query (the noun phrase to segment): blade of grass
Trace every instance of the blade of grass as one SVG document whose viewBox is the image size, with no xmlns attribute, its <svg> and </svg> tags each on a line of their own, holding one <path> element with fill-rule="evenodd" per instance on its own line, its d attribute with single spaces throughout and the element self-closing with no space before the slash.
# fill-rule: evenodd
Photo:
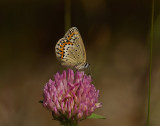
<svg viewBox="0 0 160 126">
<path fill-rule="evenodd" d="M 64 13 L 65 18 L 64 16 L 65 21 L 63 22 L 65 22 L 64 26 L 65 24 L 65 33 L 71 26 L 71 0 L 65 0 L 65 15 Z"/>
<path fill-rule="evenodd" d="M 152 0 L 152 10 L 151 25 L 151 33 L 150 48 L 150 66 L 149 70 L 150 68 L 149 73 L 149 82 L 148 97 L 148 109 L 147 122 L 147 126 L 149 126 L 150 120 L 150 106 L 151 92 L 151 80 L 152 66 L 152 48 L 153 38 L 154 32 L 153 34 L 154 28 L 153 30 L 154 16 L 154 0 Z"/>
</svg>

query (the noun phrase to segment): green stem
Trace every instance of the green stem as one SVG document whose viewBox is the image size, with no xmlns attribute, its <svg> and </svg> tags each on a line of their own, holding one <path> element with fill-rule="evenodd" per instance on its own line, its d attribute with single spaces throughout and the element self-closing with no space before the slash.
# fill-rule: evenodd
<svg viewBox="0 0 160 126">
<path fill-rule="evenodd" d="M 77 126 L 77 123 L 72 121 L 68 121 L 64 123 L 64 126 Z"/>
<path fill-rule="evenodd" d="M 71 0 L 65 0 L 65 12 L 64 17 L 65 15 L 65 22 L 64 20 L 65 24 L 65 33 L 71 26 Z"/>
<path fill-rule="evenodd" d="M 151 91 L 151 80 L 152 66 L 152 50 L 153 36 L 153 30 L 154 32 L 153 28 L 154 16 L 154 0 L 152 0 L 152 11 L 151 26 L 151 33 L 150 48 L 150 63 L 149 78 L 149 82 L 148 97 L 148 109 L 147 122 L 147 126 L 149 126 L 150 116 L 150 105 Z"/>
</svg>

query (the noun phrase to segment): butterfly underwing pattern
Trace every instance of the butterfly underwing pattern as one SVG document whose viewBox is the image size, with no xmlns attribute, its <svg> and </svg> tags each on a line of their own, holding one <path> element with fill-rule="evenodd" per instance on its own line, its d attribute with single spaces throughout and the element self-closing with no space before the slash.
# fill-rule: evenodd
<svg viewBox="0 0 160 126">
<path fill-rule="evenodd" d="M 81 36 L 77 28 L 75 27 L 71 27 L 73 28 L 70 28 L 64 36 L 64 37 L 60 39 L 57 43 L 55 47 L 55 51 L 57 59 L 60 61 L 62 66 L 71 67 L 76 69 L 79 70 L 83 69 L 88 67 L 89 65 L 90 64 L 86 63 L 86 53 L 82 38 L 81 37 Z"/>
</svg>

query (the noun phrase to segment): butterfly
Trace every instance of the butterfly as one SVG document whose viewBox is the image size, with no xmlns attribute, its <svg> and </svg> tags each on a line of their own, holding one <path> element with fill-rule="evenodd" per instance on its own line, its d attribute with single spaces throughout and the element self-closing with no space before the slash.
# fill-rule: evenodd
<svg viewBox="0 0 160 126">
<path fill-rule="evenodd" d="M 81 36 L 77 28 L 75 27 L 73 27 L 69 29 L 66 33 L 63 38 L 60 39 L 57 43 L 55 47 L 55 51 L 57 59 L 60 61 L 62 66 L 70 67 L 74 68 L 78 70 L 82 70 L 83 69 L 88 68 L 89 64 L 86 61 L 86 53 L 82 38 L 81 37 Z"/>
</svg>

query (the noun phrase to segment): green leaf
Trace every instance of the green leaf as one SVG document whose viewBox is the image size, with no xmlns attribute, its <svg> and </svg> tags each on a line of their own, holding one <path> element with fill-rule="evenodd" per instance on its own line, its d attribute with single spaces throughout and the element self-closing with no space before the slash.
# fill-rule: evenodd
<svg viewBox="0 0 160 126">
<path fill-rule="evenodd" d="M 92 119 L 106 119 L 104 116 L 98 115 L 94 113 L 93 113 L 87 118 Z"/>
</svg>

